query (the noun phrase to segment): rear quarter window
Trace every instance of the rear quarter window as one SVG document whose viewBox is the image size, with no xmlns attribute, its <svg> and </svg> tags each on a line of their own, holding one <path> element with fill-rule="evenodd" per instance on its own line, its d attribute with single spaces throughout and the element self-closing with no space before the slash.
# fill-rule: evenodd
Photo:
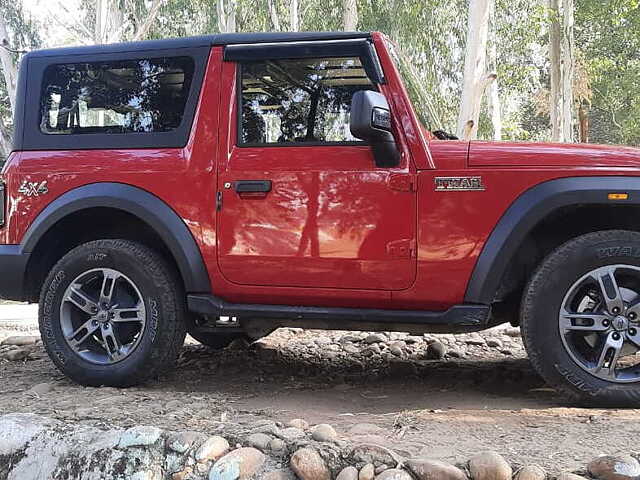
<svg viewBox="0 0 640 480">
<path fill-rule="evenodd" d="M 43 73 L 39 128 L 42 133 L 52 135 L 113 134 L 169 132 L 178 128 L 183 120 L 195 69 L 193 58 L 186 56 L 151 58 L 84 63 L 70 63 L 49 65 Z"/>
</svg>

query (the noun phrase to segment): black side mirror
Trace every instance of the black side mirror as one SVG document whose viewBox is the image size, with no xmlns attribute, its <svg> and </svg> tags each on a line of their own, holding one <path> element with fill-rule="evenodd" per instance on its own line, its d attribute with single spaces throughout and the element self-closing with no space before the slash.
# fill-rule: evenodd
<svg viewBox="0 0 640 480">
<path fill-rule="evenodd" d="M 394 138 L 391 132 L 391 116 L 389 106 L 384 96 L 378 92 L 367 90 L 355 92 L 352 98 L 350 120 L 350 131 L 353 136 L 369 143 L 373 151 L 376 166 L 384 168 L 395 167 L 399 165 L 400 155 Z"/>
</svg>

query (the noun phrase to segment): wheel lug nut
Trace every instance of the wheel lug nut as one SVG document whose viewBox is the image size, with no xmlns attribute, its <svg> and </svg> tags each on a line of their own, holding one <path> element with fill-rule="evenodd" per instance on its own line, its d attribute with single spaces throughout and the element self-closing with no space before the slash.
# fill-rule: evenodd
<svg viewBox="0 0 640 480">
<path fill-rule="evenodd" d="M 619 307 L 615 307 L 612 309 L 612 313 L 617 315 L 618 314 L 619 314 L 621 310 L 620 309 Z"/>
<path fill-rule="evenodd" d="M 602 321 L 602 325 L 605 327 L 609 327 L 610 325 L 610 321 L 607 319 L 606 319 Z"/>
<path fill-rule="evenodd" d="M 630 328 L 628 331 L 629 335 L 632 336 L 636 336 L 637 334 L 637 330 L 634 328 Z"/>
<path fill-rule="evenodd" d="M 619 333 L 615 332 L 612 336 L 613 339 L 617 341 L 618 340 L 621 338 Z"/>
<path fill-rule="evenodd" d="M 629 319 L 632 320 L 636 320 L 637 316 L 638 315 L 634 312 L 630 312 L 628 316 Z"/>
</svg>

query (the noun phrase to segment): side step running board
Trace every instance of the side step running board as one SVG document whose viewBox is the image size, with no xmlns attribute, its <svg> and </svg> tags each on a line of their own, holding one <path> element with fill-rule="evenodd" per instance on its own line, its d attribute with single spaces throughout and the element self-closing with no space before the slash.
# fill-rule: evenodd
<svg viewBox="0 0 640 480">
<path fill-rule="evenodd" d="M 242 318 L 254 318 L 278 320 L 295 320 L 301 327 L 305 327 L 305 321 L 350 321 L 354 322 L 386 324 L 438 325 L 442 326 L 446 325 L 460 327 L 482 327 L 488 324 L 490 312 L 490 307 L 485 305 L 456 305 L 445 311 L 439 312 L 412 310 L 398 310 L 320 307 L 273 305 L 251 304 L 232 304 L 212 295 L 192 294 L 187 296 L 189 310 L 194 313 L 207 316 L 236 316 Z"/>
</svg>

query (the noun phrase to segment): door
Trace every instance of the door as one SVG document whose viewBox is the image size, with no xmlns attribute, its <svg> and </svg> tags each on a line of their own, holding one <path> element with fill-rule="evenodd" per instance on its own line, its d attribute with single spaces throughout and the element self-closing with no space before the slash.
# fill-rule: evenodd
<svg viewBox="0 0 640 480">
<path fill-rule="evenodd" d="M 416 264 L 415 243 L 416 203 L 407 156 L 398 168 L 376 168 L 370 148 L 350 135 L 349 116 L 351 97 L 355 91 L 376 88 L 358 56 L 337 57 L 255 60 L 237 63 L 237 103 L 230 121 L 232 145 L 219 164 L 218 255 L 219 269 L 229 281 L 245 285 L 358 289 L 398 290 L 410 287 L 414 281 Z"/>
</svg>

